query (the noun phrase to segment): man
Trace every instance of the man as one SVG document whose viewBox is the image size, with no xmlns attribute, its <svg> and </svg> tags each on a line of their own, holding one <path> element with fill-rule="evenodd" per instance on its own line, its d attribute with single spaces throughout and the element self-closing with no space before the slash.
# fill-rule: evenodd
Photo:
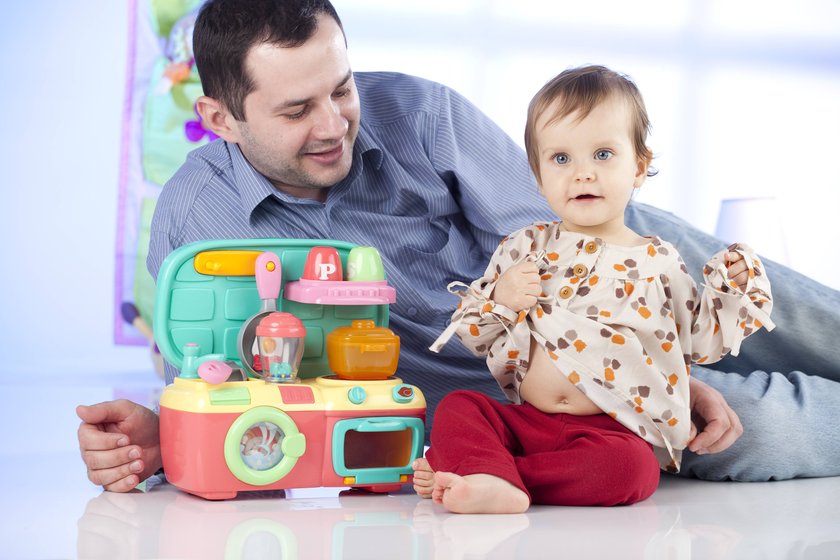
<svg viewBox="0 0 840 560">
<path fill-rule="evenodd" d="M 162 191 L 153 223 L 148 266 L 155 277 L 165 256 L 178 246 L 202 239 L 285 237 L 341 239 L 378 248 L 399 298 L 391 308 L 391 328 L 402 337 L 399 377 L 422 388 L 429 402 L 430 422 L 436 402 L 454 388 L 475 389 L 503 398 L 483 362 L 454 344 L 439 356 L 426 349 L 446 325 L 457 300 L 444 289 L 453 280 L 468 282 L 481 275 L 500 238 L 525 224 L 552 217 L 529 172 L 524 154 L 502 131 L 462 97 L 440 85 L 404 75 L 379 73 L 352 73 L 339 18 L 327 0 L 213 0 L 204 6 L 194 29 L 194 53 L 205 92 L 197 104 L 204 121 L 221 139 L 195 151 Z M 771 334 L 758 333 L 739 359 L 724 366 L 745 375 L 692 368 L 691 390 L 694 419 L 699 431 L 684 459 L 683 473 L 705 478 L 754 480 L 840 474 L 840 430 L 826 428 L 830 411 L 840 409 L 840 352 L 833 340 L 840 295 L 773 263 L 766 263 L 775 291 L 774 320 L 779 327 Z M 91 481 L 113 491 L 127 491 L 160 468 L 157 415 L 126 400 L 78 408 L 80 447 Z M 692 271 L 699 274 L 703 261 L 724 245 L 668 214 L 643 205 L 633 205 L 628 212 L 628 224 L 637 231 L 660 235 L 676 244 Z M 798 367 L 819 376 L 749 373 L 754 369 L 792 370 Z M 719 392 L 701 379 L 720 389 L 739 412 L 733 412 Z M 742 431 L 739 415 L 747 426 L 746 435 L 733 446 Z"/>
</svg>

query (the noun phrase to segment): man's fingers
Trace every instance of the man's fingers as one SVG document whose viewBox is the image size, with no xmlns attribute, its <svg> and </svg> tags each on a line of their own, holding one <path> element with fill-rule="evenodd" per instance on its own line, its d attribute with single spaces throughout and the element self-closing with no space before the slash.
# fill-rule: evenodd
<svg viewBox="0 0 840 560">
<path fill-rule="evenodd" d="M 729 427 L 718 439 L 706 447 L 707 453 L 716 453 L 724 451 L 732 445 L 743 433 L 743 428 L 737 415 L 731 408 L 726 407 L 729 421 Z"/>
<path fill-rule="evenodd" d="M 122 448 L 103 451 L 97 451 L 87 450 L 83 451 L 83 459 L 88 469 L 93 471 L 113 469 L 140 459 L 142 455 L 140 449 L 136 446 L 130 446 Z"/>
<path fill-rule="evenodd" d="M 132 487 L 139 482 L 139 474 L 143 469 L 143 464 L 142 460 L 137 460 L 129 463 L 121 464 L 112 468 L 94 469 L 88 469 L 88 478 L 94 484 L 102 486 L 110 490 L 112 486 L 121 487 L 120 481 L 130 477 L 135 481 Z"/>
<path fill-rule="evenodd" d="M 729 447 L 740 437 L 743 432 L 743 428 L 736 414 L 727 407 L 726 413 L 717 417 L 707 424 L 701 433 L 690 442 L 689 449 L 697 454 L 716 453 L 723 451 Z"/>
<path fill-rule="evenodd" d="M 90 424 L 114 423 L 124 420 L 128 417 L 133 408 L 133 404 L 126 400 L 117 400 L 119 401 L 105 402 L 89 406 L 83 405 L 77 406 L 76 411 L 79 418 L 84 422 Z"/>
<path fill-rule="evenodd" d="M 716 441 L 702 450 L 704 454 L 707 453 L 711 454 L 720 452 L 726 449 L 734 443 L 738 439 L 739 435 L 733 428 L 730 428 Z"/>
<path fill-rule="evenodd" d="M 690 450 L 697 453 L 706 453 L 707 449 L 720 439 L 730 428 L 731 424 L 730 417 L 725 408 L 718 402 L 714 402 L 714 411 L 706 410 L 698 411 L 705 422 L 700 432 L 691 442 L 689 446 Z"/>
<path fill-rule="evenodd" d="M 139 483 L 139 477 L 136 475 L 130 475 L 120 479 L 110 484 L 103 485 L 107 491 L 124 493 L 133 490 Z"/>
<path fill-rule="evenodd" d="M 80 447 L 83 451 L 95 451 L 112 450 L 127 445 L 130 439 L 124 434 L 116 432 L 105 432 L 101 430 L 95 425 L 83 423 L 79 426 L 78 433 L 78 438 Z"/>
</svg>

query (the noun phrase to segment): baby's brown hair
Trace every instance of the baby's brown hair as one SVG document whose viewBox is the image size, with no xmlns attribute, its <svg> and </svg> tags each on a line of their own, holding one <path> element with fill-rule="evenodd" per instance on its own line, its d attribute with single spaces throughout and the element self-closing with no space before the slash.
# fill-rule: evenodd
<svg viewBox="0 0 840 560">
<path fill-rule="evenodd" d="M 531 170 L 539 181 L 539 149 L 536 137 L 536 122 L 549 107 L 556 104 L 555 113 L 550 120 L 560 119 L 579 111 L 578 119 L 583 119 L 600 103 L 613 96 L 626 101 L 631 108 L 631 136 L 637 158 L 645 163 L 649 176 L 655 175 L 656 171 L 649 167 L 654 155 L 645 142 L 651 126 L 642 96 L 636 85 L 629 77 L 599 65 L 587 65 L 566 70 L 545 84 L 537 93 L 529 104 L 524 138 L 526 152 Z"/>
</svg>

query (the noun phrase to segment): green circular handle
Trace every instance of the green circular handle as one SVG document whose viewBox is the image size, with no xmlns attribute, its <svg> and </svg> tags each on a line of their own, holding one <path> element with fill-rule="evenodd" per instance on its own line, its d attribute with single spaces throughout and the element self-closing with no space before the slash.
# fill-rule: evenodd
<svg viewBox="0 0 840 560">
<path fill-rule="evenodd" d="M 252 485 L 263 486 L 275 482 L 288 474 L 305 451 L 306 447 L 305 435 L 300 433 L 294 421 L 284 412 L 276 408 L 264 406 L 248 410 L 235 420 L 228 431 L 224 444 L 224 455 L 227 466 L 233 475 L 241 481 Z M 284 457 L 275 466 L 265 470 L 256 470 L 249 467 L 243 462 L 240 451 L 240 443 L 246 432 L 254 426 L 263 422 L 273 424 L 279 427 L 283 431 L 284 437 L 280 447 Z"/>
</svg>

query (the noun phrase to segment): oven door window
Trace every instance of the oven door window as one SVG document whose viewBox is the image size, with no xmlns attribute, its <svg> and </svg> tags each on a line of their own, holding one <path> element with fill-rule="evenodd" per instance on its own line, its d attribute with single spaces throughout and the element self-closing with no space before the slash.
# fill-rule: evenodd
<svg viewBox="0 0 840 560">
<path fill-rule="evenodd" d="M 338 475 L 355 477 L 357 484 L 391 483 L 398 482 L 402 474 L 411 474 L 411 462 L 422 454 L 424 427 L 421 419 L 410 417 L 365 417 L 338 421 L 334 427 L 332 451 L 333 455 L 333 467 Z"/>
<path fill-rule="evenodd" d="M 286 413 L 273 407 L 263 406 L 248 410 L 235 420 L 228 431 L 224 447 L 225 461 L 232 474 L 242 481 L 254 485 L 265 485 L 275 482 L 288 474 L 305 451 L 306 444 L 304 434 L 300 433 L 295 423 Z"/>
</svg>

